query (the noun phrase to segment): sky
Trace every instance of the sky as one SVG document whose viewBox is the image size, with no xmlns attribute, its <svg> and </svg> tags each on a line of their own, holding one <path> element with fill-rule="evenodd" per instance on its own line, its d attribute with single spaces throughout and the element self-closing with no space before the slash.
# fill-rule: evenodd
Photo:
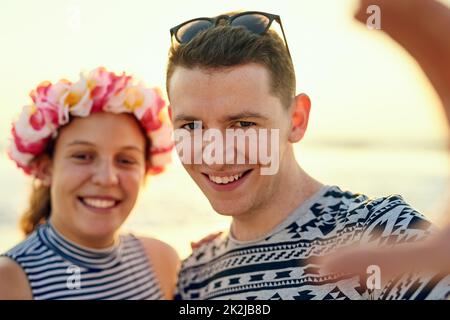
<svg viewBox="0 0 450 320">
<path fill-rule="evenodd" d="M 353 21 L 352 16 L 357 2 L 351 0 L 285 1 L 211 1 L 67 0 L 51 1 L 2 0 L 0 6 L 0 38 L 2 42 L 0 65 L 0 136 L 3 147 L 9 134 L 10 123 L 22 106 L 30 102 L 28 92 L 43 80 L 56 81 L 61 78 L 76 80 L 80 71 L 88 71 L 98 66 L 103 66 L 114 71 L 132 73 L 148 85 L 165 87 L 165 72 L 168 48 L 170 44 L 169 29 L 181 22 L 198 16 L 212 16 L 235 9 L 267 11 L 281 16 L 297 74 L 297 91 L 307 93 L 312 99 L 312 111 L 307 141 L 367 142 L 409 144 L 424 144 L 441 139 L 445 133 L 437 98 L 418 66 L 404 51 L 380 31 L 369 29 Z"/>
</svg>

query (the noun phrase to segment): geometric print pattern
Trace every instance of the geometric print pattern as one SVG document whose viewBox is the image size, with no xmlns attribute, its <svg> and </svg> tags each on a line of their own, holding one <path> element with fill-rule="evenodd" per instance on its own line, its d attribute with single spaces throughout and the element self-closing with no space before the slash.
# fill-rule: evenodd
<svg viewBox="0 0 450 320">
<path fill-rule="evenodd" d="M 392 245 L 424 239 L 433 231 L 432 225 L 419 213 L 413 209 L 398 195 L 369 200 L 368 196 L 342 191 L 338 186 L 326 186 L 301 205 L 277 227 L 261 239 L 247 242 L 237 241 L 229 233 L 221 236 L 195 250 L 182 264 L 177 286 L 176 300 L 203 299 L 278 300 L 336 300 L 377 298 L 382 299 L 423 299 L 431 297 L 435 299 L 444 299 L 450 292 L 449 276 L 444 274 L 438 275 L 399 279 L 389 282 L 384 291 L 369 292 L 365 284 L 365 279 L 359 276 L 330 273 L 314 262 L 315 258 L 329 254 L 338 248 L 358 242 L 369 243 L 375 245 Z"/>
</svg>

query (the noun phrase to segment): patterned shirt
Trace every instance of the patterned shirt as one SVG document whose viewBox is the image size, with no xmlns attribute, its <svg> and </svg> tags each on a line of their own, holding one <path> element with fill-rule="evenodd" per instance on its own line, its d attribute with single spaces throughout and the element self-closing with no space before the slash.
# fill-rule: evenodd
<svg viewBox="0 0 450 320">
<path fill-rule="evenodd" d="M 369 200 L 368 196 L 342 191 L 338 186 L 325 186 L 313 196 L 303 203 L 280 224 L 262 238 L 252 241 L 238 241 L 229 233 L 201 246 L 197 249 L 183 262 L 177 286 L 177 299 L 229 299 L 252 300 L 287 299 L 303 300 L 316 299 L 368 299 L 372 298 L 393 299 L 444 299 L 450 294 L 450 276 L 445 274 L 416 277 L 412 276 L 396 279 L 388 283 L 384 290 L 367 290 L 366 280 L 359 276 L 330 273 L 314 263 L 312 258 L 326 255 L 337 248 L 355 243 L 367 243 L 379 245 L 391 245 L 423 239 L 432 232 L 432 226 L 424 217 L 413 209 L 398 195 Z"/>
</svg>

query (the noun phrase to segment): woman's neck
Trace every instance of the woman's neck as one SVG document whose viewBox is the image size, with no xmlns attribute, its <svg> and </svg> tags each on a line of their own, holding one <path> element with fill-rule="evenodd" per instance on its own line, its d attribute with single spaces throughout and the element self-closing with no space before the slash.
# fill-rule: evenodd
<svg viewBox="0 0 450 320">
<path fill-rule="evenodd" d="M 109 248 L 113 246 L 117 243 L 118 235 L 117 233 L 112 234 L 105 236 L 94 237 L 82 234 L 68 227 L 62 222 L 58 219 L 53 217 L 53 215 L 50 215 L 49 222 L 52 226 L 58 233 L 69 241 L 73 243 L 86 248 L 97 249 L 104 249 Z"/>
</svg>

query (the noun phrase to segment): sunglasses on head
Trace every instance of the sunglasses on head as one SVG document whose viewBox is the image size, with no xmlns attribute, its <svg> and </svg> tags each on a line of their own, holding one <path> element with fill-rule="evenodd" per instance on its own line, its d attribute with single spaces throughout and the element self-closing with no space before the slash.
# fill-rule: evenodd
<svg viewBox="0 0 450 320">
<path fill-rule="evenodd" d="M 274 20 L 279 24 L 281 29 L 288 54 L 290 54 L 285 35 L 281 21 L 280 16 L 268 13 L 256 11 L 248 11 L 246 12 L 242 12 L 231 16 L 225 15 L 221 15 L 212 18 L 202 17 L 189 20 L 178 25 L 170 29 L 172 44 L 173 46 L 173 38 L 175 38 L 179 44 L 184 44 L 193 39 L 196 35 L 205 30 L 216 26 L 223 22 L 224 22 L 233 27 L 243 27 L 252 32 L 259 35 L 265 34 Z"/>
</svg>

